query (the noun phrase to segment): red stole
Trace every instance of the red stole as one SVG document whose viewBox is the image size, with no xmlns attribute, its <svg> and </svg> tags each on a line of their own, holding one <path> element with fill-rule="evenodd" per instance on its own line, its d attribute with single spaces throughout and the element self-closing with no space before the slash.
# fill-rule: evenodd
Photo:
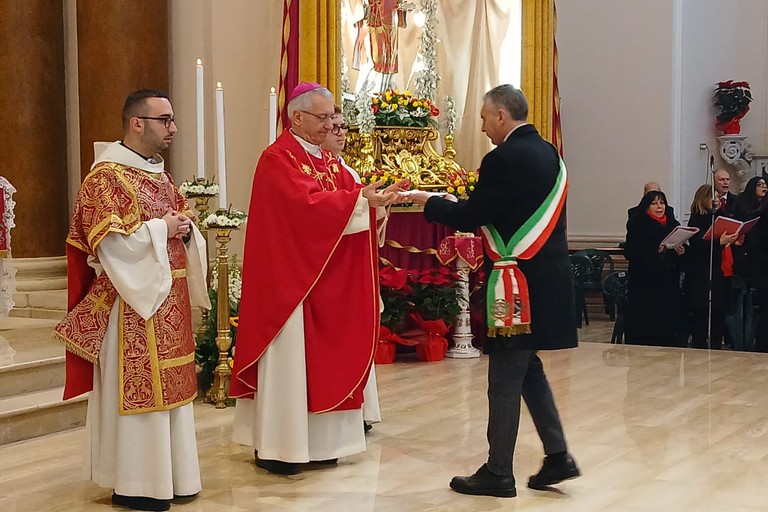
<svg viewBox="0 0 768 512">
<path fill-rule="evenodd" d="M 308 402 L 308 412 L 355 409 L 362 405 L 362 391 L 368 376 L 378 335 L 379 307 L 375 211 L 370 211 L 371 230 L 350 235 L 341 235 L 349 221 L 360 192 L 360 186 L 329 152 L 323 151 L 323 159 L 312 158 L 287 129 L 260 157 L 255 173 L 248 215 L 243 263 L 243 280 L 233 372 L 230 394 L 235 397 L 250 397 L 257 388 L 257 362 L 299 305 L 303 303 L 304 312 Z"/>
</svg>

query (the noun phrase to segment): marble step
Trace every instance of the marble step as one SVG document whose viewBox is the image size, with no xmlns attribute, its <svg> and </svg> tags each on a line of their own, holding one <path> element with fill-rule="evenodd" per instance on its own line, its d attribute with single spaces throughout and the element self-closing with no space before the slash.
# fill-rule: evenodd
<svg viewBox="0 0 768 512">
<path fill-rule="evenodd" d="M 65 375 L 65 357 L 61 355 L 32 361 L 22 362 L 5 366 L 0 366 L 0 399 L 42 390 L 63 386 Z"/>
<path fill-rule="evenodd" d="M 10 317 L 36 318 L 43 319 L 52 319 L 59 320 L 65 316 L 67 304 L 67 290 L 33 290 L 31 291 L 18 291 L 14 296 L 15 305 L 10 313 Z"/>
<path fill-rule="evenodd" d="M 0 399 L 0 445 L 12 443 L 74 428 L 84 425 L 87 406 L 87 396 L 85 395 L 67 401 L 62 400 L 63 386 L 59 386 L 42 390 L 17 395 Z"/>
</svg>

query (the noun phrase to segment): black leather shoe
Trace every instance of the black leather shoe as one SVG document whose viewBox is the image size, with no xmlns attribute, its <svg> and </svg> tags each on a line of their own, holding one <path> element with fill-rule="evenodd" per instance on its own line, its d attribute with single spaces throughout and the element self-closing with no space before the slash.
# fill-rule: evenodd
<svg viewBox="0 0 768 512">
<path fill-rule="evenodd" d="M 288 475 L 295 475 L 301 472 L 297 463 L 289 463 L 278 460 L 260 459 L 256 450 L 254 452 L 255 461 L 255 465 L 260 468 L 264 469 L 273 474 Z"/>
<path fill-rule="evenodd" d="M 320 460 L 314 461 L 314 460 L 309 462 L 313 464 L 324 465 L 328 466 L 329 465 L 336 465 L 338 462 L 338 458 L 334 458 L 332 459 Z"/>
<path fill-rule="evenodd" d="M 450 483 L 450 487 L 457 492 L 464 494 L 475 495 L 482 495 L 498 497 L 516 497 L 515 481 L 514 476 L 499 476 L 490 472 L 485 464 L 477 470 L 474 475 L 464 477 L 460 476 L 454 477 Z"/>
<path fill-rule="evenodd" d="M 145 511 L 166 511 L 170 509 L 170 500 L 163 500 L 147 497 L 124 496 L 119 494 L 113 493 L 111 500 L 112 504 L 136 510 Z"/>
<path fill-rule="evenodd" d="M 363 423 L 364 427 L 364 433 L 368 433 L 372 428 L 372 424 L 368 423 L 364 421 Z"/>
<path fill-rule="evenodd" d="M 536 474 L 530 477 L 528 483 L 528 488 L 539 490 L 545 490 L 549 487 L 565 480 L 576 478 L 581 474 L 573 458 L 567 453 L 550 455 L 545 457 L 541 470 Z"/>
</svg>

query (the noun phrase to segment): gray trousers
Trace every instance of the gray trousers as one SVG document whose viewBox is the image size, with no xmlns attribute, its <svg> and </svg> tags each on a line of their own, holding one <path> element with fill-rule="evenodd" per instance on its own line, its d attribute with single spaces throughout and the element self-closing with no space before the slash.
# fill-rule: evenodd
<svg viewBox="0 0 768 512">
<path fill-rule="evenodd" d="M 567 447 L 562 427 L 551 390 L 540 359 L 535 350 L 496 349 L 489 356 L 488 392 L 489 408 L 489 420 L 487 432 L 489 447 L 488 469 L 493 473 L 500 476 L 512 475 L 513 456 L 517 438 L 520 417 L 521 397 L 525 400 L 544 448 L 545 455 L 566 451 Z"/>
</svg>

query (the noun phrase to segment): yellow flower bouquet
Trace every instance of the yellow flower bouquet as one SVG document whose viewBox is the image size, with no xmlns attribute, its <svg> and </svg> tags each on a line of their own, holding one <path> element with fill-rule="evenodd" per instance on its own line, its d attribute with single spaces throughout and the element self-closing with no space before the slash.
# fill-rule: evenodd
<svg viewBox="0 0 768 512">
<path fill-rule="evenodd" d="M 378 93 L 371 99 L 371 105 L 374 115 L 375 125 L 383 126 L 427 127 L 430 118 L 439 114 L 437 107 L 426 98 L 414 97 L 410 91 L 401 92 L 396 89 L 389 89 L 384 92 Z"/>
</svg>

